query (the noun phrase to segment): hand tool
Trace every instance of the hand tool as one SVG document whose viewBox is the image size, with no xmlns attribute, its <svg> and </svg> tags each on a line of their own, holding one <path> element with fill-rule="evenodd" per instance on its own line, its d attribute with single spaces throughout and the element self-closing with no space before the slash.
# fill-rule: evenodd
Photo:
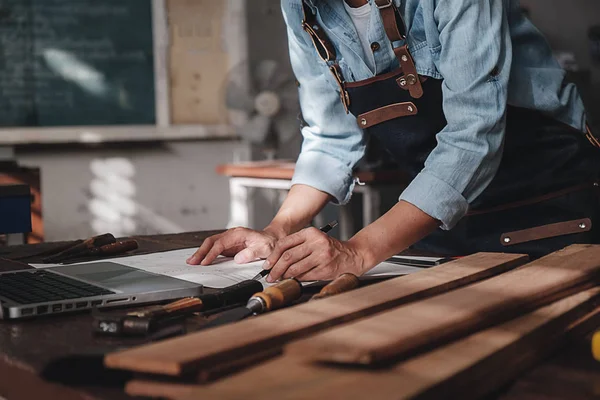
<svg viewBox="0 0 600 400">
<path fill-rule="evenodd" d="M 592 353 L 594 358 L 598 361 L 600 361 L 600 330 L 593 335 L 592 340 Z"/>
<path fill-rule="evenodd" d="M 294 277 L 280 282 L 251 297 L 246 307 L 242 307 L 231 310 L 224 313 L 219 317 L 202 327 L 204 329 L 215 327 L 239 321 L 250 316 L 260 314 L 280 308 L 290 304 L 299 298 L 302 293 L 302 285 Z M 351 290 L 357 287 L 359 283 L 358 279 L 355 275 L 347 273 L 340 276 L 321 289 L 319 293 L 314 295 L 311 300 L 324 298 L 347 291 Z"/>
<path fill-rule="evenodd" d="M 111 234 L 104 234 L 89 238 L 84 241 L 78 241 L 72 246 L 58 253 L 45 258 L 44 257 L 44 262 L 50 263 L 54 263 L 59 262 L 64 259 L 71 258 L 75 256 L 90 250 L 96 248 L 115 243 L 116 241 L 115 237 Z"/>
<path fill-rule="evenodd" d="M 228 311 L 202 327 L 204 329 L 215 327 L 238 321 L 250 316 L 260 314 L 278 309 L 290 304 L 301 297 L 302 291 L 302 286 L 300 282 L 293 278 L 283 280 L 276 284 L 260 292 L 254 294 L 248 301 L 247 305 Z"/>
<path fill-rule="evenodd" d="M 155 306 L 124 314 L 106 313 L 97 313 L 94 317 L 94 332 L 114 336 L 143 336 L 157 331 L 167 325 L 181 321 L 193 313 L 221 308 L 245 303 L 251 296 L 262 289 L 262 283 L 252 280 L 247 280 L 235 285 L 227 287 L 215 293 L 211 293 L 192 298 L 186 298 L 164 305 Z"/>
<path fill-rule="evenodd" d="M 60 259 L 60 262 L 71 261 L 74 259 L 86 258 L 91 257 L 101 257 L 119 255 L 138 248 L 138 243 L 134 240 L 127 240 L 105 245 L 98 247 L 87 248 L 84 250 L 75 254 L 65 256 Z"/>
<path fill-rule="evenodd" d="M 355 289 L 359 286 L 360 282 L 357 276 L 353 274 L 349 273 L 344 273 L 328 284 L 322 288 L 320 292 L 311 297 L 310 301 L 314 300 L 321 299 L 335 295 Z"/>
<path fill-rule="evenodd" d="M 337 226 L 338 222 L 334 220 L 328 224 L 320 228 L 321 232 L 327 233 Z M 263 269 L 262 271 L 252 278 L 252 279 L 257 280 L 263 278 L 269 274 L 270 270 L 271 269 Z"/>
</svg>

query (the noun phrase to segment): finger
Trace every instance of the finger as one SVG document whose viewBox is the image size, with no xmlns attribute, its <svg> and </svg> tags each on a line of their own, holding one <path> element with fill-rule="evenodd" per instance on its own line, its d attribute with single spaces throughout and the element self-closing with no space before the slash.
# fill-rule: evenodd
<svg viewBox="0 0 600 400">
<path fill-rule="evenodd" d="M 297 246 L 305 242 L 305 236 L 302 231 L 297 233 L 287 236 L 279 240 L 278 241 L 270 255 L 267 258 L 263 266 L 263 269 L 269 269 L 277 263 L 282 256 L 283 253 L 289 249 Z"/>
<path fill-rule="evenodd" d="M 312 248 L 304 243 L 283 252 L 280 258 L 271 269 L 271 271 L 266 279 L 268 283 L 274 282 L 284 277 L 289 267 L 294 266 L 305 259 L 312 254 Z M 305 273 L 305 270 L 301 271 Z"/>
<path fill-rule="evenodd" d="M 244 242 L 247 232 L 240 230 L 231 230 L 226 232 L 223 236 L 214 241 L 213 245 L 200 263 L 200 265 L 204 266 L 209 265 L 220 255 L 225 251 L 234 247 L 238 246 Z"/>
<path fill-rule="evenodd" d="M 247 248 L 235 254 L 234 261 L 238 264 L 245 264 L 258 259 L 255 248 Z"/>
<path fill-rule="evenodd" d="M 283 276 L 284 279 L 289 278 L 293 278 L 301 276 L 318 267 L 319 261 L 314 253 L 307 257 L 297 262 L 289 267 Z"/>
<path fill-rule="evenodd" d="M 206 256 L 215 241 L 224 234 L 218 234 L 205 239 L 202 244 L 196 252 L 185 261 L 191 265 L 198 265 L 202 259 Z"/>
</svg>

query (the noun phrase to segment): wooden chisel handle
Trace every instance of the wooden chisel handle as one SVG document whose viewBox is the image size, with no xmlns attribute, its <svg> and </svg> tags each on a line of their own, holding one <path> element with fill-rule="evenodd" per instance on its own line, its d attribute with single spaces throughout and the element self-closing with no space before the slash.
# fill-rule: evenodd
<svg viewBox="0 0 600 400">
<path fill-rule="evenodd" d="M 321 299 L 335 295 L 352 290 L 358 287 L 360 283 L 358 277 L 353 274 L 349 273 L 344 273 L 331 282 L 321 289 L 321 291 L 313 296 L 311 300 Z"/>
<path fill-rule="evenodd" d="M 60 261 L 61 259 L 81 254 L 94 248 L 95 248 L 111 244 L 117 241 L 111 233 L 91 237 L 83 241 L 79 240 L 72 246 L 56 254 L 55 254 L 48 257 L 43 261 L 50 262 Z"/>
<path fill-rule="evenodd" d="M 291 303 L 299 298 L 302 293 L 302 286 L 300 282 L 294 278 L 290 278 L 268 288 L 261 292 L 254 294 L 253 298 L 260 298 L 264 304 L 264 308 L 263 312 L 271 311 L 282 307 Z"/>
<path fill-rule="evenodd" d="M 91 255 L 95 254 L 104 255 L 119 255 L 138 248 L 138 243 L 134 240 L 130 240 L 126 241 L 122 241 L 111 244 L 106 245 L 101 247 L 92 249 L 90 252 Z"/>
</svg>

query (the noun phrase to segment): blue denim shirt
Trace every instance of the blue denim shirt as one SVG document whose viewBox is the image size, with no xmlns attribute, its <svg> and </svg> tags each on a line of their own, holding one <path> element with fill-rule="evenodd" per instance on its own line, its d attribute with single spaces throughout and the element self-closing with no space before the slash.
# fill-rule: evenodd
<svg viewBox="0 0 600 400">
<path fill-rule="evenodd" d="M 585 113 L 583 104 L 574 85 L 564 83 L 565 73 L 556 62 L 545 39 L 520 10 L 518 0 L 394 0 L 405 20 L 408 29 L 407 42 L 420 74 L 443 80 L 443 108 L 448 124 L 437 136 L 437 145 L 426 161 L 424 168 L 399 197 L 442 222 L 442 229 L 450 229 L 467 213 L 470 203 L 480 195 L 495 176 L 502 156 L 507 104 L 542 111 L 579 130 L 585 130 Z M 364 155 L 365 141 L 354 116 L 346 114 L 340 100 L 338 87 L 326 65 L 318 56 L 308 36 L 302 29 L 302 0 L 282 0 L 283 15 L 287 24 L 291 62 L 298 81 L 301 107 L 307 125 L 302 130 L 304 140 L 292 184 L 305 184 L 332 195 L 337 203 L 346 203 L 350 198 L 354 183 L 351 171 Z M 380 14 L 373 3 L 368 33 L 369 41 L 380 43 L 380 49 L 374 52 L 376 71 L 371 71 L 364 60 L 365 54 L 350 17 L 344 8 L 343 0 L 307 0 L 336 49 L 340 66 L 347 81 L 363 80 L 396 68 L 398 64 L 384 30 Z"/>
</svg>

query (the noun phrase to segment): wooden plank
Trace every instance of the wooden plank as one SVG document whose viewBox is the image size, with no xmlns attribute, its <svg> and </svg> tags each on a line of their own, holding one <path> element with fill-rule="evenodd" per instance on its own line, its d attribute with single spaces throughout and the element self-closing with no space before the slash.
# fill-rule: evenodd
<svg viewBox="0 0 600 400">
<path fill-rule="evenodd" d="M 480 253 L 416 273 L 365 287 L 333 297 L 300 305 L 236 323 L 157 343 L 106 355 L 105 362 L 106 367 L 174 376 L 204 368 L 212 368 L 233 359 L 276 348 L 292 340 L 331 326 L 353 320 L 403 304 L 439 294 L 507 271 L 526 262 L 527 256 L 510 254 Z"/>
<path fill-rule="evenodd" d="M 519 268 L 488 280 L 367 318 L 323 332 L 313 337 L 287 345 L 286 352 L 309 360 L 353 364 L 374 364 L 400 358 L 462 336 L 472 332 L 517 316 L 533 308 L 567 293 L 580 285 L 600 281 L 600 245 L 573 245 Z"/>
<path fill-rule="evenodd" d="M 200 388 L 197 384 L 174 383 L 168 383 L 156 381 L 140 379 L 130 381 L 126 384 L 125 391 L 129 396 L 151 398 L 172 399 L 186 397 L 194 394 L 195 391 Z"/>
<path fill-rule="evenodd" d="M 370 370 L 336 368 L 331 365 L 302 363 L 298 358 L 286 356 L 205 387 L 186 387 L 186 393 L 176 392 L 176 386 L 161 386 L 161 393 L 166 397 L 184 400 L 200 398 L 282 400 L 317 398 L 332 398 L 355 399 L 375 398 L 379 400 L 392 399 L 403 399 L 476 398 L 489 394 L 518 376 L 525 370 L 550 353 L 563 342 L 567 334 L 576 331 L 580 334 L 588 332 L 598 323 L 600 299 L 600 288 L 594 288 L 563 299 L 518 318 L 469 336 L 463 339 L 385 369 Z M 149 395 L 150 386 L 144 387 L 139 382 L 136 395 Z"/>
</svg>

